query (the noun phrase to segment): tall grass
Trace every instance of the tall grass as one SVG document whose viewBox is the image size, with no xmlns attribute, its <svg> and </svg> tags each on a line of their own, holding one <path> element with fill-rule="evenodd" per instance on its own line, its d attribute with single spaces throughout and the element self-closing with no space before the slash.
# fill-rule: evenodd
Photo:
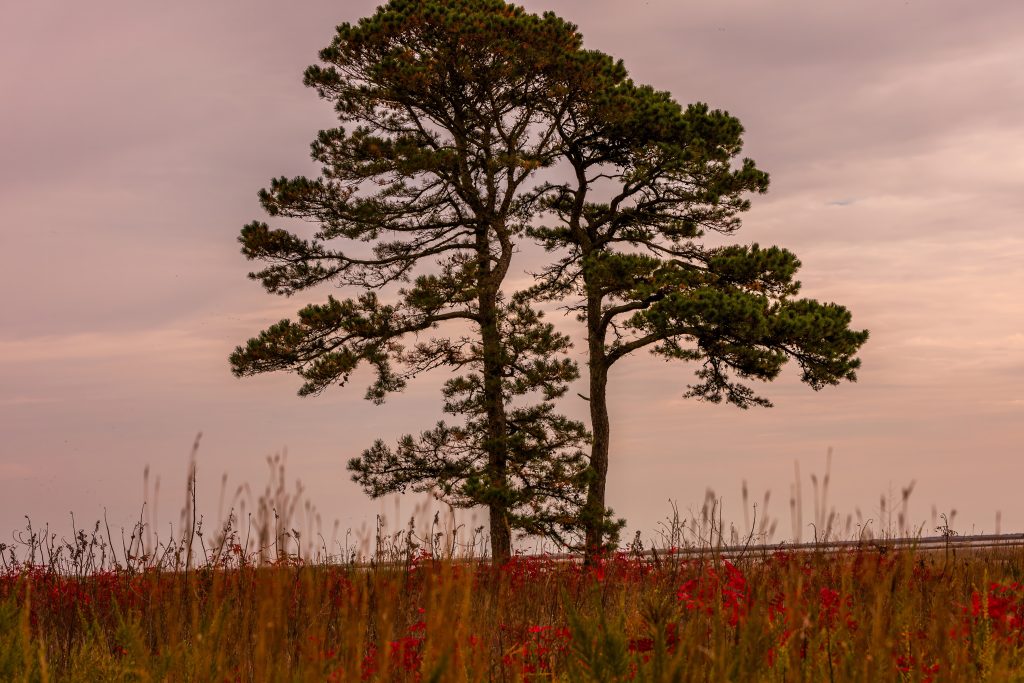
<svg viewBox="0 0 1024 683">
<path fill-rule="evenodd" d="M 339 565 L 309 564 L 293 559 L 261 567 L 243 559 L 223 565 L 205 564 L 189 572 L 103 571 L 79 578 L 25 565 L 7 573 L 0 584 L 0 679 L 7 681 L 183 680 L 250 681 L 304 680 L 501 681 L 538 680 L 608 681 L 837 680 L 1018 680 L 1024 677 L 1024 552 L 1011 550 L 943 554 L 862 549 L 846 553 L 780 553 L 725 560 L 712 554 L 686 560 L 673 553 L 640 558 L 623 553 L 593 567 L 538 558 L 519 558 L 502 567 L 414 556 L 404 564 Z"/>
<path fill-rule="evenodd" d="M 302 509 L 301 490 L 287 490 L 281 461 L 271 461 L 271 482 L 245 515 L 230 514 L 215 530 L 206 531 L 196 513 L 196 479 L 191 476 L 178 534 L 159 539 L 142 516 L 135 528 L 117 536 L 102 522 L 66 538 L 29 526 L 0 552 L 0 681 L 360 681 L 927 681 L 1024 680 L 1024 550 L 895 549 L 883 539 L 845 552 L 765 550 L 723 556 L 717 549 L 737 532 L 724 530 L 715 496 L 710 492 L 701 511 L 682 520 L 676 510 L 661 528 L 653 550 L 635 539 L 630 549 L 591 566 L 542 556 L 516 558 L 501 568 L 473 560 L 487 553 L 480 536 L 435 517 L 423 527 L 387 532 L 381 525 L 349 551 L 331 553 L 327 543 L 299 530 L 294 517 Z M 827 475 L 815 489 L 814 524 L 819 540 L 840 535 L 838 516 L 827 506 Z M 747 538 L 766 537 L 774 523 L 762 512 L 748 523 Z M 907 488 L 900 503 L 888 507 L 905 527 Z"/>
</svg>

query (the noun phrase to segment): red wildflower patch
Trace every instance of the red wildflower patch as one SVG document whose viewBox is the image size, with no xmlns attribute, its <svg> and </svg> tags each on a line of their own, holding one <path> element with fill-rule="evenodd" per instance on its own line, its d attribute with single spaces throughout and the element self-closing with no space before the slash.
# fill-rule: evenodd
<svg viewBox="0 0 1024 683">
<path fill-rule="evenodd" d="M 703 573 L 684 582 L 677 591 L 677 599 L 690 611 L 699 611 L 709 615 L 714 615 L 719 604 L 730 626 L 735 626 L 748 614 L 749 602 L 746 578 L 730 561 L 724 561 L 720 570 L 708 565 Z"/>
</svg>

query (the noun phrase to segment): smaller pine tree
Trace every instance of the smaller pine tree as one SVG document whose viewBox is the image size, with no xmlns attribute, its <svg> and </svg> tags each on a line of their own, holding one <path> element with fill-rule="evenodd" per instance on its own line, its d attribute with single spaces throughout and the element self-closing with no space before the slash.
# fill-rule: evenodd
<svg viewBox="0 0 1024 683">
<path fill-rule="evenodd" d="M 554 224 L 532 228 L 531 234 L 558 258 L 542 271 L 534 295 L 561 302 L 586 325 L 592 439 L 588 500 L 583 514 L 590 557 L 616 540 L 603 530 L 611 426 L 607 400 L 610 366 L 627 356 L 645 349 L 666 358 L 698 362 L 697 380 L 684 395 L 713 402 L 727 402 L 743 408 L 770 405 L 745 380 L 774 380 L 788 360 L 794 360 L 802 370 L 802 380 L 814 389 L 856 379 L 857 351 L 867 339 L 868 331 L 851 329 L 851 313 L 842 306 L 799 297 L 800 283 L 793 278 L 800 264 L 793 253 L 778 247 L 761 248 L 758 244 L 719 247 L 701 243 L 708 231 L 729 236 L 740 228 L 740 214 L 751 206 L 747 194 L 766 192 L 769 177 L 749 159 L 735 160 L 742 148 L 743 127 L 736 118 L 699 102 L 683 109 L 669 94 L 631 83 L 620 65 L 587 84 L 591 92 L 576 95 L 570 117 L 575 125 L 559 127 L 562 152 L 572 172 L 568 181 L 549 184 L 543 191 Z"/>
<path fill-rule="evenodd" d="M 501 451 L 508 455 L 499 473 L 490 467 L 489 454 L 495 450 L 490 443 L 483 400 L 481 347 L 467 338 L 455 343 L 443 339 L 419 344 L 405 355 L 410 363 L 431 364 L 444 354 L 446 364 L 469 370 L 444 383 L 444 412 L 462 420 L 454 425 L 443 421 L 416 436 L 406 434 L 393 447 L 380 440 L 348 464 L 355 480 L 372 497 L 408 491 L 429 492 L 454 507 L 497 506 L 508 510 L 509 532 L 548 538 L 565 548 L 582 548 L 582 532 L 578 517 L 584 501 L 588 468 L 584 448 L 590 439 L 584 424 L 556 413 L 554 402 L 579 375 L 576 365 L 564 355 L 571 345 L 569 339 L 542 321 L 541 315 L 520 298 L 502 306 L 500 324 L 504 344 L 502 365 L 509 369 L 503 380 L 507 420 Z"/>
</svg>

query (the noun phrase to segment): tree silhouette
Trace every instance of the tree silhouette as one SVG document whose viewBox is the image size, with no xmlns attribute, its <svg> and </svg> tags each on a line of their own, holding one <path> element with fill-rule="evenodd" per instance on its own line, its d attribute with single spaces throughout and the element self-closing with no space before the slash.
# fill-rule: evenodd
<svg viewBox="0 0 1024 683">
<path fill-rule="evenodd" d="M 857 352 L 869 333 L 850 329 L 851 315 L 843 306 L 796 297 L 801 284 L 793 278 L 800 264 L 791 252 L 772 246 L 708 246 L 698 241 L 709 231 L 731 236 L 740 226 L 739 214 L 751 206 L 746 194 L 766 192 L 769 177 L 749 159 L 734 163 L 742 147 L 742 126 L 736 118 L 698 103 L 682 109 L 669 94 L 631 83 L 620 65 L 589 93 L 579 95 L 558 129 L 572 180 L 546 185 L 546 205 L 555 223 L 530 230 L 546 249 L 560 255 L 541 272 L 533 294 L 567 303 L 586 325 L 589 402 L 593 435 L 588 496 L 583 517 L 588 555 L 601 551 L 616 539 L 608 525 L 605 492 L 609 462 L 608 371 L 615 362 L 643 348 L 665 357 L 702 363 L 686 396 L 714 402 L 726 401 L 742 408 L 771 405 L 739 379 L 775 379 L 788 359 L 798 362 L 803 381 L 815 389 L 856 378 Z"/>
<path fill-rule="evenodd" d="M 311 239 L 256 221 L 241 230 L 242 253 L 269 265 L 250 275 L 272 293 L 290 295 L 327 282 L 366 289 L 359 297 L 303 307 L 296 321 L 282 320 L 236 350 L 230 361 L 238 376 L 278 370 L 293 370 L 305 380 L 299 394 L 316 394 L 332 384 L 344 384 L 356 367 L 365 362 L 377 371 L 367 397 L 379 402 L 420 372 L 443 365 L 473 371 L 448 389 L 448 403 L 469 421 L 461 428 L 431 437 L 446 444 L 466 433 L 474 456 L 454 455 L 459 464 L 472 460 L 474 475 L 450 490 L 489 506 L 491 547 L 496 561 L 509 556 L 512 524 L 529 528 L 521 513 L 530 506 L 523 489 L 509 494 L 511 470 L 525 458 L 535 462 L 546 447 L 571 449 L 572 439 L 554 434 L 561 427 L 578 436 L 579 426 L 554 419 L 547 399 L 534 414 L 533 436 L 523 441 L 528 415 L 509 410 L 510 393 L 516 393 L 521 370 L 502 336 L 502 322 L 525 314 L 502 303 L 502 287 L 517 240 L 539 205 L 526 182 L 537 169 L 552 164 L 559 147 L 551 104 L 565 93 L 565 76 L 580 59 L 581 38 L 574 27 L 551 14 L 536 16 L 498 0 L 393 0 L 356 24 L 341 24 L 331 45 L 319 53 L 324 66 L 309 66 L 304 81 L 335 106 L 340 122 L 352 127 L 322 131 L 312 146 L 312 157 L 324 168 L 320 178 L 278 178 L 259 197 L 270 216 L 304 219 L 318 225 Z M 400 486 L 383 483 L 384 472 L 374 466 L 390 458 L 377 446 L 355 462 L 355 477 L 372 495 Z M 407 338 L 448 323 L 453 336 L 419 343 L 407 351 Z M 406 283 L 388 304 L 380 299 L 395 283 Z M 561 382 L 557 373 L 543 382 Z M 398 447 L 412 458 L 413 449 Z"/>
<path fill-rule="evenodd" d="M 360 296 L 307 306 L 236 349 L 230 360 L 237 376 L 287 369 L 303 377 L 303 396 L 343 383 L 364 362 L 376 371 L 366 397 L 379 403 L 423 371 L 444 366 L 457 374 L 444 385 L 445 412 L 462 421 L 401 438 L 393 448 L 380 441 L 349 463 L 355 479 L 371 496 L 408 489 L 433 491 L 455 505 L 487 505 L 494 560 L 509 557 L 512 529 L 548 535 L 571 546 L 581 529 L 589 558 L 615 541 L 619 527 L 604 502 L 609 460 L 608 372 L 615 362 L 640 349 L 701 364 L 687 396 L 740 406 L 771 405 L 743 380 L 773 380 L 791 359 L 814 390 L 856 378 L 857 353 L 868 332 L 850 329 L 851 315 L 843 306 L 799 297 L 798 259 L 786 249 L 753 245 L 712 246 L 700 240 L 709 232 L 732 235 L 753 193 L 766 192 L 769 177 L 748 158 L 738 162 L 743 130 L 737 118 L 699 103 L 682 108 L 669 94 L 630 82 L 623 64 L 600 52 L 584 50 L 576 28 L 551 14 L 535 16 L 500 0 L 392 0 L 370 17 L 342 26 L 304 80 L 334 105 L 343 127 L 321 132 L 311 149 L 322 176 L 276 179 L 259 197 L 270 216 L 308 220 L 318 226 L 310 238 L 256 221 L 242 229 L 243 254 L 268 265 L 251 275 L 271 293 L 289 295 L 327 283 L 359 287 Z M 554 402 L 577 375 L 565 354 L 569 344 L 528 305 L 533 298 L 562 301 L 586 323 L 592 442 L 588 459 L 579 449 L 588 437 L 583 425 L 556 414 Z M 527 233 L 555 255 L 529 291 L 509 298 L 502 290 L 517 243 Z M 538 168 L 567 168 L 567 180 L 528 186 Z M 423 338 L 444 323 L 447 335 Z"/>
</svg>

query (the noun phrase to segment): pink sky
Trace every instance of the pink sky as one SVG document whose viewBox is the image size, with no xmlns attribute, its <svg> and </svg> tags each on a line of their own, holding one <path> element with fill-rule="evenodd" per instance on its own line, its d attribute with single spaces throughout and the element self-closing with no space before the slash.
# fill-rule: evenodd
<svg viewBox="0 0 1024 683">
<path fill-rule="evenodd" d="M 805 295 L 850 306 L 856 326 L 871 329 L 859 382 L 812 393 L 790 372 L 765 390 L 775 409 L 743 411 L 680 399 L 693 368 L 640 355 L 617 366 L 612 377 L 613 448 L 608 497 L 611 505 L 647 536 L 670 511 L 668 500 L 699 510 L 707 486 L 723 497 L 727 518 L 742 520 L 739 489 L 745 478 L 755 499 L 772 489 L 768 515 L 781 518 L 778 537 L 789 536 L 788 495 L 795 460 L 806 473 L 822 470 L 827 449 L 834 448 L 832 504 L 878 519 L 879 495 L 917 480 L 910 516 L 929 523 L 932 505 L 956 510 L 959 531 L 992 531 L 999 510 L 1004 531 L 1024 529 L 1020 492 L 1024 465 L 1024 190 L 1024 3 L 874 0 L 858 2 L 530 0 L 528 10 L 551 10 L 579 24 L 588 45 L 623 58 L 635 80 L 669 90 L 682 102 L 701 100 L 737 115 L 747 128 L 745 152 L 773 176 L 770 193 L 756 199 L 737 240 L 785 246 L 800 256 Z M 380 408 L 365 402 L 357 385 L 309 399 L 297 398 L 298 378 L 284 374 L 237 381 L 226 360 L 235 345 L 327 291 L 276 300 L 244 277 L 251 267 L 238 252 L 237 231 L 260 214 L 255 192 L 274 176 L 313 172 L 306 150 L 317 129 L 332 126 L 332 109 L 301 85 L 301 72 L 330 39 L 335 24 L 371 13 L 375 2 L 189 2 L 8 3 L 0 12 L 0 283 L 5 294 L 0 325 L 0 531 L 21 525 L 24 515 L 59 525 L 96 518 L 107 507 L 112 525 L 129 524 L 141 501 L 145 465 L 163 480 L 161 520 L 177 520 L 190 441 L 201 430 L 200 497 L 214 506 L 221 476 L 263 487 L 266 455 L 288 448 L 290 475 L 300 477 L 324 518 L 355 528 L 395 504 L 369 501 L 348 478 L 343 463 L 373 441 L 429 427 L 439 414 L 439 376 L 424 379 Z M 584 407 L 569 400 L 564 410 L 581 416 Z"/>
</svg>

